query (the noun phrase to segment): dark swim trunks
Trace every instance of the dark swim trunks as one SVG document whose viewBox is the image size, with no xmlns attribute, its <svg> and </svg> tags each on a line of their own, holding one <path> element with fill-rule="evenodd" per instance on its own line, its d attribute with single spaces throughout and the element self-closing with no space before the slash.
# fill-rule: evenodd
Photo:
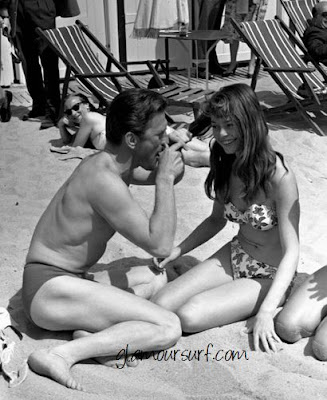
<svg viewBox="0 0 327 400">
<path fill-rule="evenodd" d="M 38 263 L 30 263 L 25 266 L 23 275 L 23 279 L 22 296 L 24 309 L 27 316 L 31 321 L 30 309 L 32 301 L 35 295 L 42 285 L 51 279 L 60 276 L 69 276 L 77 278 L 84 278 L 84 273 L 73 273 L 57 267 L 50 265 Z"/>
</svg>

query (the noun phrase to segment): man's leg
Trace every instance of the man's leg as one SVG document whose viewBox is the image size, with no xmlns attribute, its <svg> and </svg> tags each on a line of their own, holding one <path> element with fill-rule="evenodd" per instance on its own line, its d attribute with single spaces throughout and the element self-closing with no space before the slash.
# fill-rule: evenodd
<svg viewBox="0 0 327 400">
<path fill-rule="evenodd" d="M 47 46 L 42 52 L 40 56 L 41 61 L 43 69 L 44 78 L 44 82 L 46 101 L 46 108 L 45 112 L 46 118 L 44 122 L 42 122 L 40 129 L 44 129 L 56 124 L 59 114 L 60 100 L 59 77 L 59 72 L 58 59 L 57 55 L 53 52 L 51 48 Z"/>
<path fill-rule="evenodd" d="M 17 14 L 17 30 L 15 39 L 17 48 L 22 55 L 22 64 L 25 76 L 27 88 L 32 98 L 33 103 L 31 112 L 24 118 L 32 117 L 32 118 L 44 115 L 45 113 L 45 93 L 41 68 L 39 62 L 38 50 L 35 41 L 35 36 L 33 30 L 35 28 L 25 11 L 24 6 L 20 1 L 19 3 Z"/>
<path fill-rule="evenodd" d="M 199 8 L 199 21 L 198 30 L 219 30 L 221 27 L 221 23 L 223 11 L 224 10 L 225 0 L 201 0 Z M 210 73 L 215 74 L 221 74 L 224 70 L 218 62 L 217 55 L 214 48 L 209 54 L 209 69 Z M 214 43 L 211 42 L 199 41 L 198 48 L 198 55 L 199 59 L 204 59 L 206 54 L 207 49 Z M 200 63 L 199 68 L 200 72 L 199 77 L 205 77 L 205 65 Z"/>
<path fill-rule="evenodd" d="M 60 276 L 47 281 L 37 292 L 31 304 L 31 316 L 34 322 L 42 328 L 55 331 L 60 330 L 82 330 L 93 334 L 73 340 L 50 350 L 37 350 L 29 357 L 29 365 L 38 374 L 47 376 L 72 389 L 81 389 L 80 385 L 75 381 L 70 372 L 71 366 L 80 361 L 86 359 L 104 356 L 111 356 L 116 357 L 128 347 L 129 354 L 133 354 L 138 350 L 146 352 L 165 349 L 175 344 L 181 334 L 180 322 L 176 315 L 146 300 L 116 288 L 103 285 L 83 279 L 78 279 L 67 276 Z"/>
</svg>

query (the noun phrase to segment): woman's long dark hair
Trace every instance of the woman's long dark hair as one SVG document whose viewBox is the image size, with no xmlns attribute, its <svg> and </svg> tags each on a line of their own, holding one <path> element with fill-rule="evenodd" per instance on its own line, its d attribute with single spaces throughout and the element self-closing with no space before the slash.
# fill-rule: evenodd
<svg viewBox="0 0 327 400">
<path fill-rule="evenodd" d="M 247 84 L 235 84 L 224 87 L 214 94 L 204 105 L 204 112 L 212 117 L 228 119 L 233 123 L 240 135 L 240 141 L 241 151 L 236 155 L 238 156 L 226 154 L 221 146 L 214 139 L 211 143 L 210 170 L 205 182 L 205 192 L 210 199 L 218 199 L 225 201 L 229 195 L 229 181 L 231 173 L 240 178 L 244 186 L 242 197 L 246 202 L 250 202 L 258 193 L 261 188 L 266 194 L 271 187 L 271 179 L 276 167 L 276 154 L 271 147 L 268 138 L 268 128 L 265 120 L 258 100 L 252 89 Z"/>
</svg>

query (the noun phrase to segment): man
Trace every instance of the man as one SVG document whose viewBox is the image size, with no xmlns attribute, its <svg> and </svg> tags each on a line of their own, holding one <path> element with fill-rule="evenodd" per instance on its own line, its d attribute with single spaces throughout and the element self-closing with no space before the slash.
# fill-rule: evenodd
<svg viewBox="0 0 327 400">
<path fill-rule="evenodd" d="M 40 1 L 30 0 L 10 0 L 9 9 L 11 27 L 9 34 L 17 47 L 20 55 L 25 76 L 27 88 L 32 98 L 32 110 L 22 118 L 25 120 L 36 117 L 45 116 L 41 124 L 40 129 L 45 129 L 55 125 L 58 117 L 60 102 L 59 77 L 58 56 L 44 42 L 35 31 L 36 28 L 47 29 L 55 28 L 55 18 L 59 15 L 57 5 L 60 6 L 60 12 L 62 12 L 62 6 L 69 2 L 68 1 L 58 0 L 44 0 Z M 74 12 L 64 16 L 73 16 L 77 15 L 74 9 Z M 40 65 L 41 60 L 42 70 Z"/>
<path fill-rule="evenodd" d="M 181 334 L 180 322 L 176 315 L 163 309 L 149 301 L 112 286 L 87 279 L 85 273 L 103 256 L 108 242 L 116 231 L 152 255 L 162 257 L 169 255 L 173 244 L 176 226 L 176 212 L 174 196 L 174 182 L 180 178 L 183 172 L 183 163 L 180 151 L 181 142 L 168 147 L 167 142 L 165 110 L 166 100 L 157 93 L 144 89 L 130 89 L 119 94 L 108 108 L 106 130 L 108 144 L 104 150 L 83 160 L 63 186 L 59 190 L 42 216 L 35 230 L 27 257 L 23 281 L 23 303 L 28 316 L 36 325 L 48 330 L 75 330 L 73 341 L 57 346 L 51 350 L 37 350 L 29 357 L 29 365 L 37 373 L 47 376 L 72 389 L 82 389 L 70 374 L 70 367 L 81 360 L 106 356 L 116 357 L 120 351 L 128 345 L 130 353 L 140 350 L 145 351 L 164 349 L 176 343 Z M 155 184 L 155 203 L 150 219 L 134 200 L 128 187 L 131 184 Z"/>
<path fill-rule="evenodd" d="M 313 17 L 312 20 L 309 20 L 309 26 L 304 33 L 303 41 L 308 50 L 309 54 L 317 61 L 322 63 L 327 64 L 327 1 L 323 1 L 318 3 L 313 7 L 312 12 Z"/>
</svg>

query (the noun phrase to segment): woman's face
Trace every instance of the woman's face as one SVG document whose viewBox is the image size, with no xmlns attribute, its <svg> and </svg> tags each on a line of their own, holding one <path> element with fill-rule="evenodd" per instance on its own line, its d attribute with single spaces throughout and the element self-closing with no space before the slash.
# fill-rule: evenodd
<svg viewBox="0 0 327 400">
<path fill-rule="evenodd" d="M 211 125 L 213 130 L 213 134 L 215 139 L 222 147 L 226 154 L 235 154 L 240 149 L 241 141 L 240 134 L 237 129 L 232 120 L 228 118 L 219 118 L 212 116 L 211 119 Z"/>
<path fill-rule="evenodd" d="M 66 100 L 64 108 L 64 112 L 69 121 L 74 123 L 75 124 L 79 124 L 85 112 L 89 111 L 89 108 L 87 103 L 83 102 L 80 98 L 76 96 L 77 97 L 71 97 L 67 100 Z"/>
</svg>

